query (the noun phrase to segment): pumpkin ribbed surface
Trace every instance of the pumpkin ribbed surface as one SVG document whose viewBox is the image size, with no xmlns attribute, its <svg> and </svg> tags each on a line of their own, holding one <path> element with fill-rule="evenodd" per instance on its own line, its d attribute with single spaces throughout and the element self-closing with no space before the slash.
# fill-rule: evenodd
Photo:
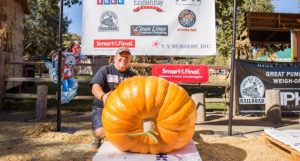
<svg viewBox="0 0 300 161">
<path fill-rule="evenodd" d="M 148 77 L 136 76 L 135 77 L 129 78 L 123 81 L 116 90 L 114 90 L 108 98 L 103 111 L 102 120 L 107 140 L 120 150 L 143 153 L 150 153 L 154 154 L 170 152 L 181 148 L 188 144 L 194 134 L 196 117 L 196 108 L 195 104 L 186 91 L 181 87 L 164 79 L 152 76 Z M 144 135 L 138 136 L 126 136 L 129 134 L 139 133 L 143 132 L 143 123 L 145 119 L 153 119 L 156 125 L 154 129 L 159 135 L 155 135 L 159 143 L 156 143 L 153 138 Z"/>
</svg>

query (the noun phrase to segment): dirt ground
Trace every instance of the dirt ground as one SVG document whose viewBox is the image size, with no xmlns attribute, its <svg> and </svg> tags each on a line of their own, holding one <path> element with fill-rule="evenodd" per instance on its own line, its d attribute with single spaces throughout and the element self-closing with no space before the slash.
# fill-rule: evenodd
<svg viewBox="0 0 300 161">
<path fill-rule="evenodd" d="M 32 161 L 41 160 L 81 160 L 91 160 L 96 151 L 91 148 L 91 143 L 93 139 L 91 132 L 90 112 L 82 112 L 62 111 L 62 127 L 67 127 L 72 128 L 79 127 L 80 129 L 73 134 L 52 131 L 56 129 L 56 110 L 49 110 L 47 114 L 47 119 L 40 122 L 33 120 L 33 112 L 0 112 L 0 161 L 11 161 L 28 160 Z M 290 126 L 299 127 L 298 118 L 283 118 L 283 123 L 275 124 L 268 123 L 263 117 L 238 117 L 234 118 L 233 126 L 238 128 L 241 133 L 236 133 L 239 135 L 229 136 L 221 135 L 227 133 L 227 116 L 220 114 L 208 114 L 206 123 L 197 125 L 193 139 L 196 146 L 203 161 L 288 161 L 290 158 L 288 154 L 271 145 L 263 145 L 261 136 L 262 130 L 256 130 L 263 127 L 275 127 L 280 128 Z M 234 132 L 236 132 L 236 128 L 234 128 Z"/>
</svg>

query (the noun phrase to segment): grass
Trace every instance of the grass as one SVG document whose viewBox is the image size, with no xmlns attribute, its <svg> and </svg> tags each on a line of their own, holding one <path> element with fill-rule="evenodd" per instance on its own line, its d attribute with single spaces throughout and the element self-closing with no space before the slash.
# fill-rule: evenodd
<svg viewBox="0 0 300 161">
<path fill-rule="evenodd" d="M 74 79 L 83 78 L 90 78 L 90 79 L 94 77 L 91 75 L 78 75 L 74 77 L 76 78 Z"/>
<path fill-rule="evenodd" d="M 222 110 L 226 109 L 226 104 L 224 103 L 206 103 L 205 106 L 206 104 L 206 109 L 217 110 Z"/>
<path fill-rule="evenodd" d="M 228 80 L 219 79 L 222 77 L 227 77 L 224 75 L 220 75 L 216 76 L 214 75 L 210 75 L 209 80 L 209 82 L 214 83 L 228 82 L 226 81 Z"/>
<path fill-rule="evenodd" d="M 197 93 L 204 93 L 206 98 L 222 98 L 222 94 L 225 92 L 225 87 L 215 87 L 201 86 L 181 85 L 190 95 Z M 36 99 L 4 99 L 4 110 L 35 110 Z M 91 110 L 92 104 L 92 100 L 72 100 L 67 104 L 62 104 L 61 108 L 67 110 L 80 111 L 84 111 Z M 57 85 L 51 82 L 45 83 L 47 82 L 37 82 L 39 83 L 34 83 L 30 86 L 22 86 L 21 93 L 36 93 L 38 85 L 48 85 L 48 95 L 55 95 L 57 91 Z M 88 83 L 79 83 L 78 89 L 77 91 L 77 95 L 84 96 L 92 96 L 91 92 L 91 88 Z M 222 110 L 226 109 L 226 105 L 223 103 L 206 103 L 206 109 L 215 110 Z M 48 108 L 57 108 L 57 101 L 52 99 L 53 100 L 48 100 Z M 210 82 L 220 82 L 217 76 L 210 76 Z M 18 93 L 20 89 L 16 88 L 15 89 L 11 89 L 6 93 Z M 94 76 L 75 76 L 75 78 L 91 78 Z"/>
</svg>

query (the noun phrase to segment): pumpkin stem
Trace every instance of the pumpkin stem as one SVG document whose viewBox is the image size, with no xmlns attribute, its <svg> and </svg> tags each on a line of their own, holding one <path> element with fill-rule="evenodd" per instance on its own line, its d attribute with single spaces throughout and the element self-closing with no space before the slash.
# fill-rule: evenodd
<svg viewBox="0 0 300 161">
<path fill-rule="evenodd" d="M 151 129 L 155 129 L 155 121 L 152 119 L 144 119 L 144 121 L 143 125 L 144 131 L 143 133 L 127 134 L 126 136 L 131 137 L 129 136 L 133 136 L 144 135 L 152 137 L 154 141 L 158 144 L 159 143 L 157 139 L 152 133 L 155 133 L 153 134 L 157 135 L 159 134 L 155 131 Z"/>
<path fill-rule="evenodd" d="M 156 143 L 157 145 L 159 143 L 157 139 L 151 132 L 152 132 L 157 135 L 158 135 L 158 133 L 152 130 L 149 130 L 149 131 L 141 133 L 128 134 L 125 136 L 129 137 L 134 136 L 144 135 L 152 137 L 152 138 Z"/>
</svg>

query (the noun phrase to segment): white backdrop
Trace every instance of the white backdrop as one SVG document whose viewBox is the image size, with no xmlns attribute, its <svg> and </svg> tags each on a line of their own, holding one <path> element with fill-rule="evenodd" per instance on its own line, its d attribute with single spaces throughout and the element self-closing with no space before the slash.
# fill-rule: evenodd
<svg viewBox="0 0 300 161">
<path fill-rule="evenodd" d="M 87 55 L 114 55 L 116 48 L 123 46 L 127 46 L 131 51 L 133 55 L 146 55 L 193 56 L 216 55 L 215 14 L 215 0 L 83 0 L 83 6 L 82 41 L 82 54 Z"/>
</svg>

